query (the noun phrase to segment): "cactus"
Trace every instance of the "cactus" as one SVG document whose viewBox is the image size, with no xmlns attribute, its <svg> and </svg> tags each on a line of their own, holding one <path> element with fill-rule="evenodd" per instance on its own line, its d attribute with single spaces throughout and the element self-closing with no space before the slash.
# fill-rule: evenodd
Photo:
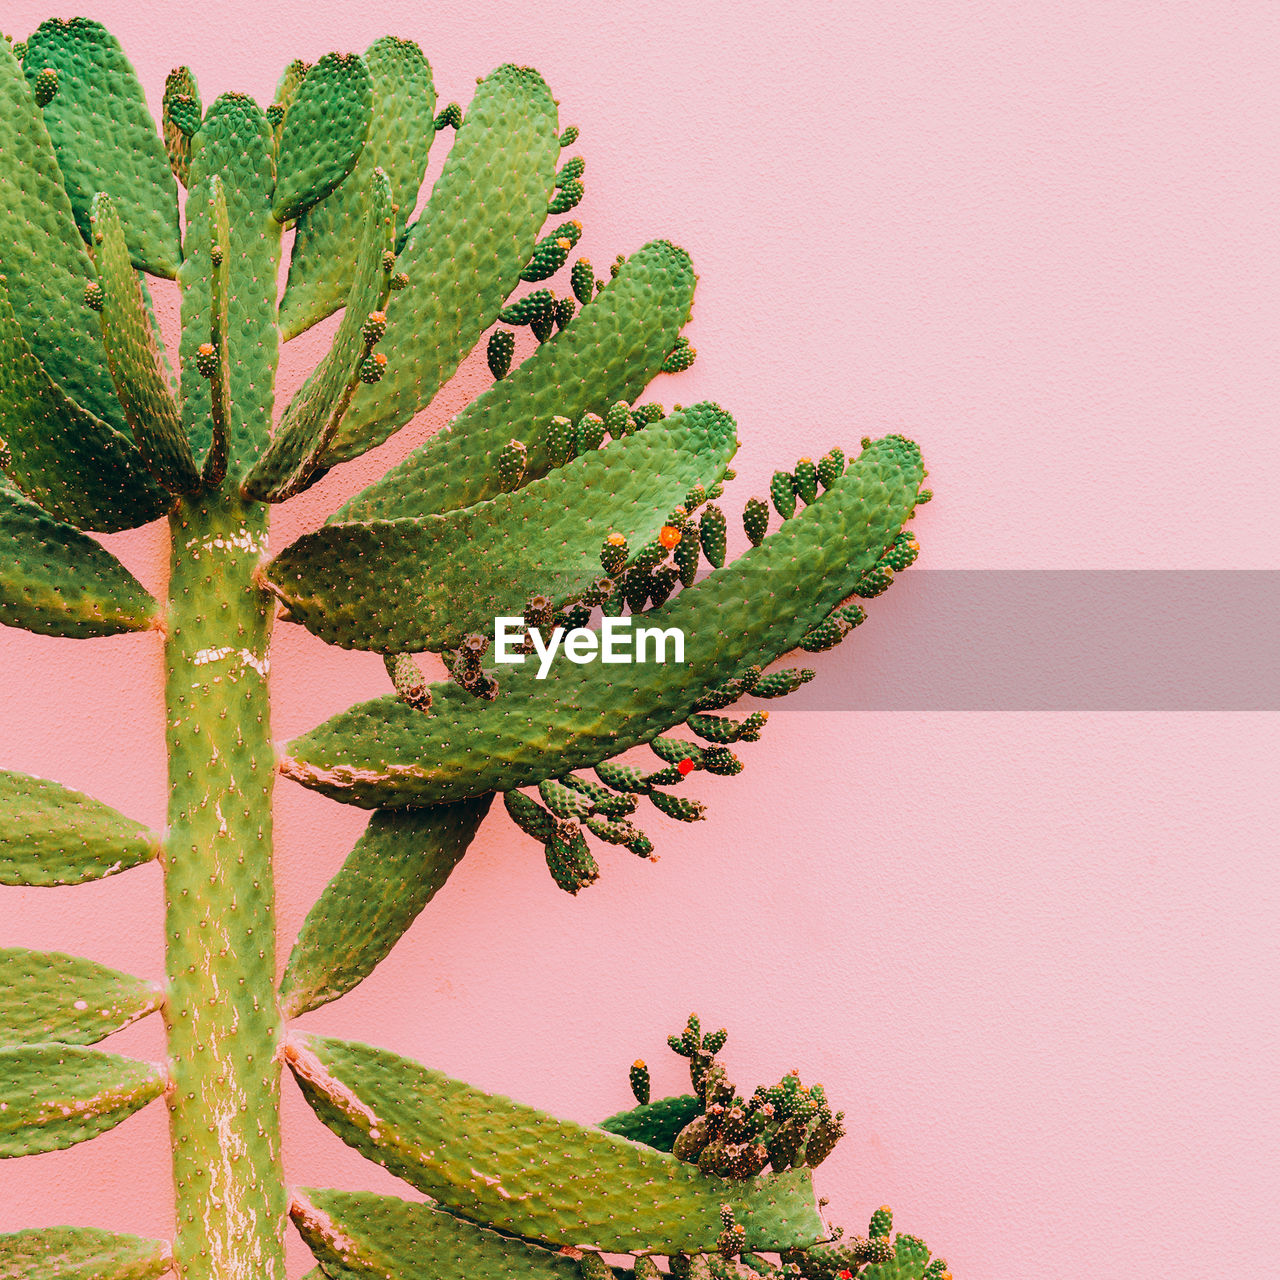
<svg viewBox="0 0 1280 1280">
<path fill-rule="evenodd" d="M 784 697 L 814 672 L 766 668 L 793 650 L 833 647 L 865 616 L 850 597 L 874 597 L 919 554 L 905 523 L 927 497 L 918 447 L 894 435 L 775 474 L 770 493 L 782 525 L 754 498 L 743 516 L 751 550 L 731 561 L 721 495 L 738 442 L 733 416 L 710 401 L 672 410 L 636 400 L 655 376 L 687 370 L 694 273 L 688 253 L 663 239 L 618 257 L 603 283 L 583 257 L 566 269 L 582 223 L 543 224 L 582 201 L 585 159 L 560 153 L 578 139 L 537 71 L 506 64 L 481 81 L 469 105 L 437 108 L 430 65 L 414 42 L 387 36 L 364 51 L 289 63 L 268 107 L 225 92 L 206 109 L 188 67 L 169 74 L 158 129 L 123 50 L 97 22 L 50 19 L 0 61 L 0 623 L 72 640 L 155 630 L 164 634 L 170 808 L 163 835 L 59 783 L 0 770 L 0 885 L 49 886 L 90 882 L 158 860 L 165 876 L 167 980 L 163 985 L 65 954 L 0 949 L 0 1157 L 51 1151 L 94 1138 L 165 1095 L 170 1113 L 178 1229 L 168 1242 L 65 1226 L 0 1235 L 0 1275 L 283 1280 L 285 1218 L 291 1219 L 328 1276 L 610 1278 L 602 1253 L 632 1253 L 636 1277 L 682 1276 L 931 1277 L 950 1273 L 878 1210 L 867 1238 L 832 1244 L 811 1179 L 846 1129 L 820 1088 L 792 1076 L 741 1097 L 720 1057 L 727 1035 L 691 1019 L 669 1042 L 688 1063 L 692 1092 L 656 1100 L 642 1059 L 628 1073 L 636 1105 L 595 1125 L 570 1124 L 378 1049 L 298 1032 L 292 1020 L 348 992 L 372 972 L 444 885 L 500 793 L 507 816 L 537 844 L 558 887 L 580 893 L 622 852 L 655 859 L 645 822 L 706 818 L 696 784 L 735 777 L 768 714 L 716 715 L 743 697 Z M 271 797 L 277 774 L 374 813 L 343 866 L 312 907 L 275 986 Z M 381 654 L 391 690 L 274 747 L 266 678 L 276 616 L 333 644 Z M 428 404 L 484 335 L 493 385 L 377 482 L 348 497 L 323 527 L 266 558 L 267 511 L 385 440 Z M 280 1164 L 280 1082 L 286 1065 L 320 1119 L 356 1150 L 431 1200 L 286 1186 Z M 596 643 L 595 613 L 686 637 L 684 661 L 641 663 L 627 680 L 598 664 L 533 661 L 557 637 Z M 166 518 L 172 539 L 168 597 L 156 600 L 96 537 Z M 277 418 L 274 382 L 280 343 L 343 307 L 328 353 Z M 100 1050 L 100 1040 L 163 1009 L 169 1050 L 160 1066 Z M 176 387 L 151 312 L 146 276 L 176 279 L 182 327 Z M 449 152 L 422 216 L 410 223 L 435 135 Z M 499 615 L 527 628 L 511 666 L 493 628 Z M 413 656 L 439 652 L 449 679 L 429 682 Z M 540 346 L 517 365 L 512 331 L 528 325 Z M 295 230 L 284 293 L 275 288 L 287 227 Z M 644 766 L 617 757 L 649 744 Z"/>
</svg>

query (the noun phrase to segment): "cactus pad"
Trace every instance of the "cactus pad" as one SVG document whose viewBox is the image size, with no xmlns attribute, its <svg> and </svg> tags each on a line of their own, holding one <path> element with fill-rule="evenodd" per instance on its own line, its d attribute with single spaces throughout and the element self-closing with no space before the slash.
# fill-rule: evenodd
<svg viewBox="0 0 1280 1280">
<path fill-rule="evenodd" d="M 162 1242 L 90 1228 L 52 1227 L 0 1234 L 0 1280 L 157 1280 L 172 1270 L 173 1260 L 169 1246 Z"/>
<path fill-rule="evenodd" d="M 119 206 L 134 267 L 159 276 L 174 278 L 181 258 L 176 187 L 164 147 L 133 69 L 114 37 L 100 24 L 85 18 L 45 20 L 28 39 L 27 76 L 33 80 L 44 67 L 58 71 L 58 91 L 43 113 L 76 218 L 85 240 L 89 239 L 91 202 L 98 192 L 108 192 Z"/>
<path fill-rule="evenodd" d="M 374 90 L 369 72 L 359 55 L 330 53 L 323 56 L 307 73 L 288 106 L 280 138 L 272 211 L 278 222 L 290 221 L 333 191 L 354 168 L 368 136 Z"/>
<path fill-rule="evenodd" d="M 164 1000 L 161 985 L 120 973 L 85 958 L 19 948 L 0 948 L 0 1044 L 10 1046 L 55 1041 L 66 1044 L 91 1045 L 158 1009 Z"/>
<path fill-rule="evenodd" d="M 806 1170 L 738 1185 L 703 1176 L 674 1158 L 607 1133 L 555 1119 L 529 1107 L 479 1090 L 385 1051 L 336 1040 L 296 1035 L 286 1045 L 286 1057 L 306 1096 L 321 1119 L 348 1143 L 453 1211 L 508 1232 L 552 1243 L 625 1251 L 655 1247 L 656 1241 L 672 1251 L 713 1249 L 720 1230 L 720 1205 L 732 1204 L 753 1248 L 773 1249 L 808 1245 L 823 1234 Z"/>
</svg>

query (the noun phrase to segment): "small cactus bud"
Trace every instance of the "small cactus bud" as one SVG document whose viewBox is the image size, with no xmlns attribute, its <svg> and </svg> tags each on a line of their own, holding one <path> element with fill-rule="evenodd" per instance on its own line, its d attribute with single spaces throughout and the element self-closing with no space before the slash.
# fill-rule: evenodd
<svg viewBox="0 0 1280 1280">
<path fill-rule="evenodd" d="M 460 105 L 455 102 L 451 102 L 438 113 L 434 120 L 434 129 L 438 132 L 447 127 L 457 129 L 461 127 L 463 120 L 463 114 Z"/>
<path fill-rule="evenodd" d="M 763 541 L 767 532 L 769 520 L 769 510 L 767 504 L 757 497 L 752 497 L 746 504 L 743 515 L 744 529 L 753 546 L 759 546 Z"/>
<path fill-rule="evenodd" d="M 839 609 L 835 610 L 805 633 L 797 646 L 804 651 L 812 653 L 827 651 L 837 646 L 845 637 L 852 628 Z"/>
<path fill-rule="evenodd" d="M 710 1119 L 703 1113 L 690 1121 L 677 1135 L 673 1143 L 672 1154 L 679 1160 L 691 1163 L 695 1163 L 711 1139 L 712 1133 Z M 679 1037 L 669 1037 L 668 1044 Z"/>
<path fill-rule="evenodd" d="M 399 291 L 407 288 L 410 282 L 407 272 L 395 272 L 391 278 L 389 284 L 392 291 Z"/>
<path fill-rule="evenodd" d="M 429 685 L 412 655 L 408 654 L 386 655 L 384 662 L 393 681 L 397 697 L 407 705 L 425 713 L 431 710 L 432 696 Z"/>
<path fill-rule="evenodd" d="M 0 472 L 7 470 L 12 463 L 12 454 L 5 440 L 0 439 Z"/>
<path fill-rule="evenodd" d="M 217 374 L 219 364 L 216 349 L 212 343 L 202 343 L 197 350 L 195 360 L 197 372 L 205 378 L 212 378 Z"/>
<path fill-rule="evenodd" d="M 551 814 L 538 803 L 520 791 L 510 791 L 503 794 L 504 803 L 508 813 L 517 825 L 534 839 L 544 843 L 551 839 L 555 830 L 555 821 Z"/>
<path fill-rule="evenodd" d="M 572 145 L 576 141 L 580 134 L 579 128 L 575 125 L 571 125 L 566 128 L 560 136 L 559 140 L 559 144 L 562 149 Z"/>
<path fill-rule="evenodd" d="M 681 586 L 691 586 L 696 579 L 700 561 L 700 551 L 698 538 L 692 535 L 683 537 L 674 549 L 673 560 Z"/>
<path fill-rule="evenodd" d="M 375 311 L 370 313 L 362 324 L 361 333 L 365 345 L 370 347 L 377 344 L 386 333 L 387 319 L 385 312 L 381 311 Z"/>
<path fill-rule="evenodd" d="M 617 277 L 620 273 L 626 261 L 626 256 L 623 254 L 618 254 L 610 267 L 611 279 Z"/>
<path fill-rule="evenodd" d="M 609 407 L 605 417 L 605 424 L 611 438 L 620 439 L 632 433 L 636 428 L 629 406 L 622 400 Z"/>
<path fill-rule="evenodd" d="M 387 362 L 386 354 L 379 352 L 375 352 L 367 355 L 361 360 L 358 371 L 360 381 L 369 384 L 377 383 L 384 375 Z"/>
<path fill-rule="evenodd" d="M 567 212 L 577 206 L 583 198 L 584 192 L 584 186 L 580 179 L 572 179 L 567 181 L 560 187 L 548 207 L 548 214 L 552 216 Z"/>
<path fill-rule="evenodd" d="M 537 317 L 551 317 L 555 299 L 554 294 L 548 289 L 540 289 L 534 291 L 503 308 L 499 313 L 498 318 L 501 322 L 512 325 L 528 325 Z"/>
<path fill-rule="evenodd" d="M 704 819 L 706 815 L 705 805 L 698 801 L 656 790 L 652 790 L 649 798 L 661 812 L 670 817 L 683 822 L 692 822 Z"/>
<path fill-rule="evenodd" d="M 711 1056 L 718 1054 L 724 1046 L 727 1040 L 727 1029 L 721 1028 L 705 1037 L 702 1046 L 702 1052 Z"/>
<path fill-rule="evenodd" d="M 676 738 L 664 736 L 657 736 L 648 745 L 660 759 L 669 764 L 678 764 L 687 760 L 696 766 L 701 760 L 704 751 L 695 744 Z"/>
<path fill-rule="evenodd" d="M 23 62 L 25 58 L 27 50 L 27 41 L 15 41 L 12 47 L 13 55 L 19 62 Z"/>
<path fill-rule="evenodd" d="M 796 508 L 796 492 L 791 474 L 783 471 L 774 472 L 770 487 L 770 493 L 774 508 L 783 519 L 791 518 Z"/>
<path fill-rule="evenodd" d="M 828 488 L 843 474 L 845 467 L 845 457 L 843 452 L 839 447 L 834 447 L 819 461 L 817 469 L 819 481 L 824 488 Z"/>
<path fill-rule="evenodd" d="M 664 419 L 666 415 L 662 405 L 655 402 L 651 402 L 635 407 L 632 412 L 638 423 L 643 426 Z"/>
<path fill-rule="evenodd" d="M 272 103 L 266 109 L 265 114 L 268 122 L 273 129 L 279 128 L 283 123 L 286 113 L 286 108 L 282 105 L 278 103 Z"/>
<path fill-rule="evenodd" d="M 798 669 L 790 668 L 775 672 L 761 678 L 750 691 L 755 696 L 761 698 L 774 698 L 788 695 L 815 677 L 816 672 L 811 669 Z"/>
<path fill-rule="evenodd" d="M 555 185 L 558 189 L 564 187 L 567 183 L 581 178 L 585 169 L 585 159 L 579 155 L 567 160 L 556 175 Z"/>
<path fill-rule="evenodd" d="M 546 862 L 554 880 L 561 889 L 574 895 L 597 880 L 599 876 L 599 867 L 587 846 L 580 828 L 574 823 L 562 822 L 557 824 L 554 834 L 544 847 Z"/>
<path fill-rule="evenodd" d="M 793 475 L 793 483 L 796 494 L 804 503 L 809 504 L 816 500 L 818 493 L 818 469 L 815 463 L 807 456 L 798 460 Z"/>
<path fill-rule="evenodd" d="M 733 1258 L 740 1254 L 746 1246 L 746 1232 L 744 1227 L 736 1223 L 722 1231 L 718 1238 L 717 1247 L 720 1256 L 728 1260 Z"/>
<path fill-rule="evenodd" d="M 602 783 L 611 790 L 627 794 L 644 792 L 647 788 L 642 771 L 633 766 L 606 761 L 596 766 L 594 771 Z"/>
<path fill-rule="evenodd" d="M 388 249 L 383 251 L 381 258 L 381 265 L 384 272 L 391 272 L 394 268 L 396 259 L 396 255 L 392 250 Z"/>
<path fill-rule="evenodd" d="M 169 119 L 180 134 L 189 139 L 197 133 L 201 124 L 201 113 L 194 97 L 188 93 L 177 93 L 171 97 L 168 106 Z"/>
<path fill-rule="evenodd" d="M 623 534 L 615 532 L 607 536 L 601 548 L 600 561 L 605 573 L 612 578 L 619 576 L 625 567 L 629 555 L 627 541 Z"/>
<path fill-rule="evenodd" d="M 892 584 L 894 577 L 893 569 L 884 564 L 878 564 L 860 577 L 853 589 L 853 594 L 865 599 L 875 598 L 887 591 Z"/>
<path fill-rule="evenodd" d="M 896 1249 L 893 1243 L 886 1237 L 870 1237 L 860 1251 L 863 1261 L 872 1265 L 883 1265 L 894 1261 L 896 1257 Z"/>
<path fill-rule="evenodd" d="M 96 312 L 102 312 L 105 300 L 103 289 L 95 280 L 86 283 L 84 290 L 84 303 L 90 309 Z"/>
<path fill-rule="evenodd" d="M 496 381 L 502 379 L 509 372 L 514 351 L 514 336 L 509 329 L 497 329 L 489 336 L 487 347 L 487 359 L 489 368 Z"/>
<path fill-rule="evenodd" d="M 670 564 L 663 564 L 653 571 L 650 582 L 649 595 L 650 606 L 657 609 L 668 600 L 679 578 L 679 573 L 675 566 Z"/>
<path fill-rule="evenodd" d="M 921 1280 L 953 1280 L 945 1259 L 936 1257 L 930 1261 L 922 1273 Z"/>
<path fill-rule="evenodd" d="M 916 500 L 916 505 L 924 505 L 931 501 L 933 497 L 933 491 L 929 489 L 923 489 L 919 491 Z"/>
<path fill-rule="evenodd" d="M 553 234 L 536 243 L 528 263 L 519 277 L 524 281 L 533 282 L 544 280 L 555 274 L 565 263 L 573 246 L 571 241 L 567 236 Z"/>
<path fill-rule="evenodd" d="M 574 450 L 576 455 L 594 451 L 600 448 L 605 439 L 605 422 L 599 415 L 588 412 L 582 416 L 576 428 Z"/>
<path fill-rule="evenodd" d="M 570 276 L 571 289 L 578 302 L 584 305 L 591 301 L 594 291 L 594 273 L 590 261 L 584 258 L 579 258 L 574 263 L 571 269 Z"/>
<path fill-rule="evenodd" d="M 629 847 L 642 833 L 625 819 L 611 818 L 598 814 L 592 814 L 585 819 L 584 826 L 596 837 L 609 844 L 625 847 Z"/>
<path fill-rule="evenodd" d="M 725 563 L 727 548 L 727 521 L 722 509 L 713 504 L 706 506 L 700 517 L 698 532 L 701 549 L 707 560 L 714 568 L 721 568 Z"/>
<path fill-rule="evenodd" d="M 528 449 L 520 440 L 511 439 L 499 452 L 497 465 L 501 490 L 507 493 L 517 488 L 523 479 L 527 468 Z"/>
<path fill-rule="evenodd" d="M 819 1120 L 812 1130 L 805 1145 L 803 1160 L 808 1167 L 817 1167 L 829 1156 L 846 1131 L 843 1121 L 845 1113 L 841 1112 L 828 1118 Z"/>
<path fill-rule="evenodd" d="M 710 774 L 722 776 L 734 776 L 741 772 L 744 766 L 741 760 L 725 746 L 711 746 L 703 750 L 702 757 L 702 765 Z"/>
<path fill-rule="evenodd" d="M 56 94 L 58 86 L 58 73 L 56 69 L 51 67 L 46 67 L 37 73 L 33 82 L 33 91 L 36 105 L 41 108 L 45 107 L 52 101 Z"/>
<path fill-rule="evenodd" d="M 678 338 L 675 345 L 662 364 L 660 371 L 666 373 L 678 373 L 687 370 L 694 362 L 696 358 L 696 350 L 690 343 L 688 339 L 682 336 Z"/>
<path fill-rule="evenodd" d="M 580 820 L 590 815 L 592 807 L 590 799 L 584 794 L 553 779 L 547 779 L 540 783 L 538 789 L 543 801 L 553 813 L 562 818 Z"/>
<path fill-rule="evenodd" d="M 557 314 L 555 302 L 545 315 L 539 314 L 532 318 L 529 325 L 532 332 L 539 343 L 545 342 L 552 335 Z"/>
<path fill-rule="evenodd" d="M 892 1208 L 887 1205 L 882 1205 L 875 1211 L 871 1217 L 868 1229 L 868 1238 L 888 1238 L 892 1230 Z"/>
<path fill-rule="evenodd" d="M 550 418 L 545 434 L 545 443 L 551 466 L 555 468 L 565 465 L 572 456 L 573 439 L 572 424 L 569 419 L 560 415 Z"/>
<path fill-rule="evenodd" d="M 630 1085 L 634 1096 L 640 1105 L 645 1105 L 649 1103 L 651 1095 L 651 1084 L 649 1070 L 646 1063 L 641 1059 L 637 1059 L 631 1066 L 629 1076 Z"/>
<path fill-rule="evenodd" d="M 553 317 L 557 329 L 564 329 L 574 317 L 576 307 L 572 298 L 568 296 L 557 298 L 553 308 Z"/>
<path fill-rule="evenodd" d="M 918 557 L 920 548 L 911 530 L 902 530 L 881 558 L 879 564 L 896 572 L 904 570 L 912 565 Z"/>
</svg>

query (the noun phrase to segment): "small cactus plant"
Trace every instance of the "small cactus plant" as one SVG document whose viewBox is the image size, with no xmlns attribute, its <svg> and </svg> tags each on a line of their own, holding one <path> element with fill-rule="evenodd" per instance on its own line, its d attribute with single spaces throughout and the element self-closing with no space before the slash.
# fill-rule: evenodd
<svg viewBox="0 0 1280 1280">
<path fill-rule="evenodd" d="M 469 105 L 437 106 L 429 64 L 411 40 L 286 66 L 271 104 L 226 92 L 206 106 L 188 67 L 169 75 L 158 131 L 123 50 L 97 22 L 48 20 L 0 61 L 0 623 L 76 639 L 157 629 L 165 638 L 170 820 L 161 834 L 55 782 L 0 771 L 0 884 L 79 884 L 160 860 L 166 889 L 167 982 L 161 985 L 61 954 L 0 950 L 0 1157 L 56 1150 L 98 1136 L 162 1096 L 169 1107 L 178 1223 L 172 1242 L 69 1227 L 0 1236 L 0 1276 L 282 1280 L 286 1218 L 316 1253 L 319 1277 L 614 1276 L 601 1254 L 633 1254 L 635 1276 L 938 1280 L 947 1268 L 878 1209 L 865 1237 L 843 1237 L 822 1220 L 811 1177 L 845 1131 L 843 1115 L 798 1075 L 740 1094 L 720 1057 L 727 1037 L 692 1018 L 669 1042 L 690 1065 L 691 1093 L 655 1099 L 643 1060 L 629 1068 L 636 1106 L 593 1127 L 561 1121 L 376 1048 L 298 1032 L 291 1021 L 352 989 L 384 958 L 456 866 L 497 794 L 568 893 L 587 888 L 617 850 L 652 859 L 645 806 L 686 822 L 706 816 L 689 775 L 734 776 L 768 713 L 721 714 L 743 697 L 781 698 L 813 677 L 810 669 L 765 669 L 790 651 L 836 645 L 918 549 L 903 527 L 923 499 L 920 450 L 898 435 L 775 473 L 768 502 L 752 497 L 742 516 L 752 549 L 730 562 L 723 499 L 738 428 L 721 406 L 637 403 L 654 376 L 688 369 L 696 354 L 684 335 L 696 282 L 688 253 L 661 239 L 618 259 L 604 281 L 574 252 L 581 222 L 543 226 L 583 200 L 585 163 L 538 73 L 506 64 L 481 81 Z M 275 980 L 271 798 L 277 775 L 371 812 L 366 830 L 305 921 L 278 985 Z M 494 381 L 452 424 L 274 558 L 265 557 L 268 511 L 406 425 L 482 340 Z M 276 621 L 385 658 L 389 689 L 277 749 L 270 738 L 269 643 Z M 279 1099 L 286 1067 L 321 1120 L 350 1145 L 431 1198 L 428 1203 L 328 1189 L 287 1189 L 280 1161 Z M 629 616 L 687 639 L 684 662 L 637 665 L 627 680 L 596 664 L 500 667 L 490 640 L 498 616 L 524 622 L 523 656 L 557 634 Z M 168 598 L 157 601 L 94 536 L 163 519 L 172 533 Z M 280 345 L 342 309 L 330 350 L 279 412 L 273 391 Z M 114 1031 L 159 1011 L 168 1031 L 166 1062 L 138 1062 L 94 1047 Z M 175 378 L 151 312 L 148 277 L 177 281 L 182 320 Z M 451 148 L 422 216 L 409 222 L 433 144 Z M 513 330 L 527 325 L 540 345 L 517 364 Z M 285 228 L 295 230 L 286 288 L 276 289 Z M 436 653 L 448 678 L 428 681 L 417 661 Z"/>
</svg>

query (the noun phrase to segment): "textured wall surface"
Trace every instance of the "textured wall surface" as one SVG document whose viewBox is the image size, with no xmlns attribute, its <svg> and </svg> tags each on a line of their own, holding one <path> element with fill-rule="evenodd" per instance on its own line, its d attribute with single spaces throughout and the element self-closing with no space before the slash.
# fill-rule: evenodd
<svg viewBox="0 0 1280 1280">
<path fill-rule="evenodd" d="M 468 99 L 476 76 L 509 59 L 538 66 L 583 134 L 585 254 L 600 266 L 657 234 L 688 246 L 702 277 L 691 328 L 698 364 L 654 389 L 665 402 L 719 398 L 742 426 L 734 511 L 779 466 L 864 434 L 903 429 L 923 442 L 937 498 L 916 524 L 929 568 L 1276 568 L 1276 174 L 1280 14 L 1271 3 L 930 0 L 495 5 L 221 0 L 167 5 L 101 0 L 84 8 L 122 38 L 157 109 L 166 70 L 189 61 L 205 95 L 242 88 L 267 101 L 287 59 L 364 46 L 384 31 L 417 38 L 432 61 L 442 101 Z M 849 1112 L 851 1135 L 821 1173 L 836 1218 L 857 1227 L 885 1199 L 967 1279 L 1270 1274 L 1277 1226 L 1275 714 L 778 712 L 737 780 L 699 782 L 712 816 L 694 829 L 655 817 L 661 863 L 609 856 L 600 884 L 573 901 L 554 887 L 535 847 L 495 813 L 452 881 L 374 978 L 307 1025 L 392 1047 L 485 1086 L 587 1121 L 625 1104 L 627 1063 L 646 1055 L 662 1089 L 680 1084 L 662 1040 L 692 1009 L 731 1032 L 727 1061 L 745 1083 L 797 1066 Z M 157 824 L 164 814 L 159 645 L 145 636 L 72 643 L 0 631 L 0 766 L 56 777 Z M 156 1107 L 75 1151 L 0 1165 L 0 1230 L 68 1221 L 162 1235 L 170 1215 L 164 1109 Z M 161 973 L 159 873 L 151 866 L 91 887 L 0 891 L 0 944 L 75 950 L 148 976 Z M 283 784 L 278 795 L 282 949 L 358 833 L 364 816 Z M 281 628 L 272 672 L 280 737 L 385 686 L 380 663 Z M 489 377 L 472 359 L 414 426 L 278 512 L 272 539 L 279 547 L 442 422 Z M 394 1180 L 350 1153 L 290 1097 L 287 1157 L 295 1181 L 391 1189 Z M 913 643 L 891 592 L 835 662 Z M 149 585 L 164 586 L 162 537 L 154 527 L 107 540 Z M 281 386 L 295 387 L 322 347 L 305 337 L 287 350 Z M 3 26 L 22 37 L 47 13 L 29 0 L 5 0 Z M 124 1051 L 159 1052 L 155 1026 L 120 1035 Z"/>
</svg>

